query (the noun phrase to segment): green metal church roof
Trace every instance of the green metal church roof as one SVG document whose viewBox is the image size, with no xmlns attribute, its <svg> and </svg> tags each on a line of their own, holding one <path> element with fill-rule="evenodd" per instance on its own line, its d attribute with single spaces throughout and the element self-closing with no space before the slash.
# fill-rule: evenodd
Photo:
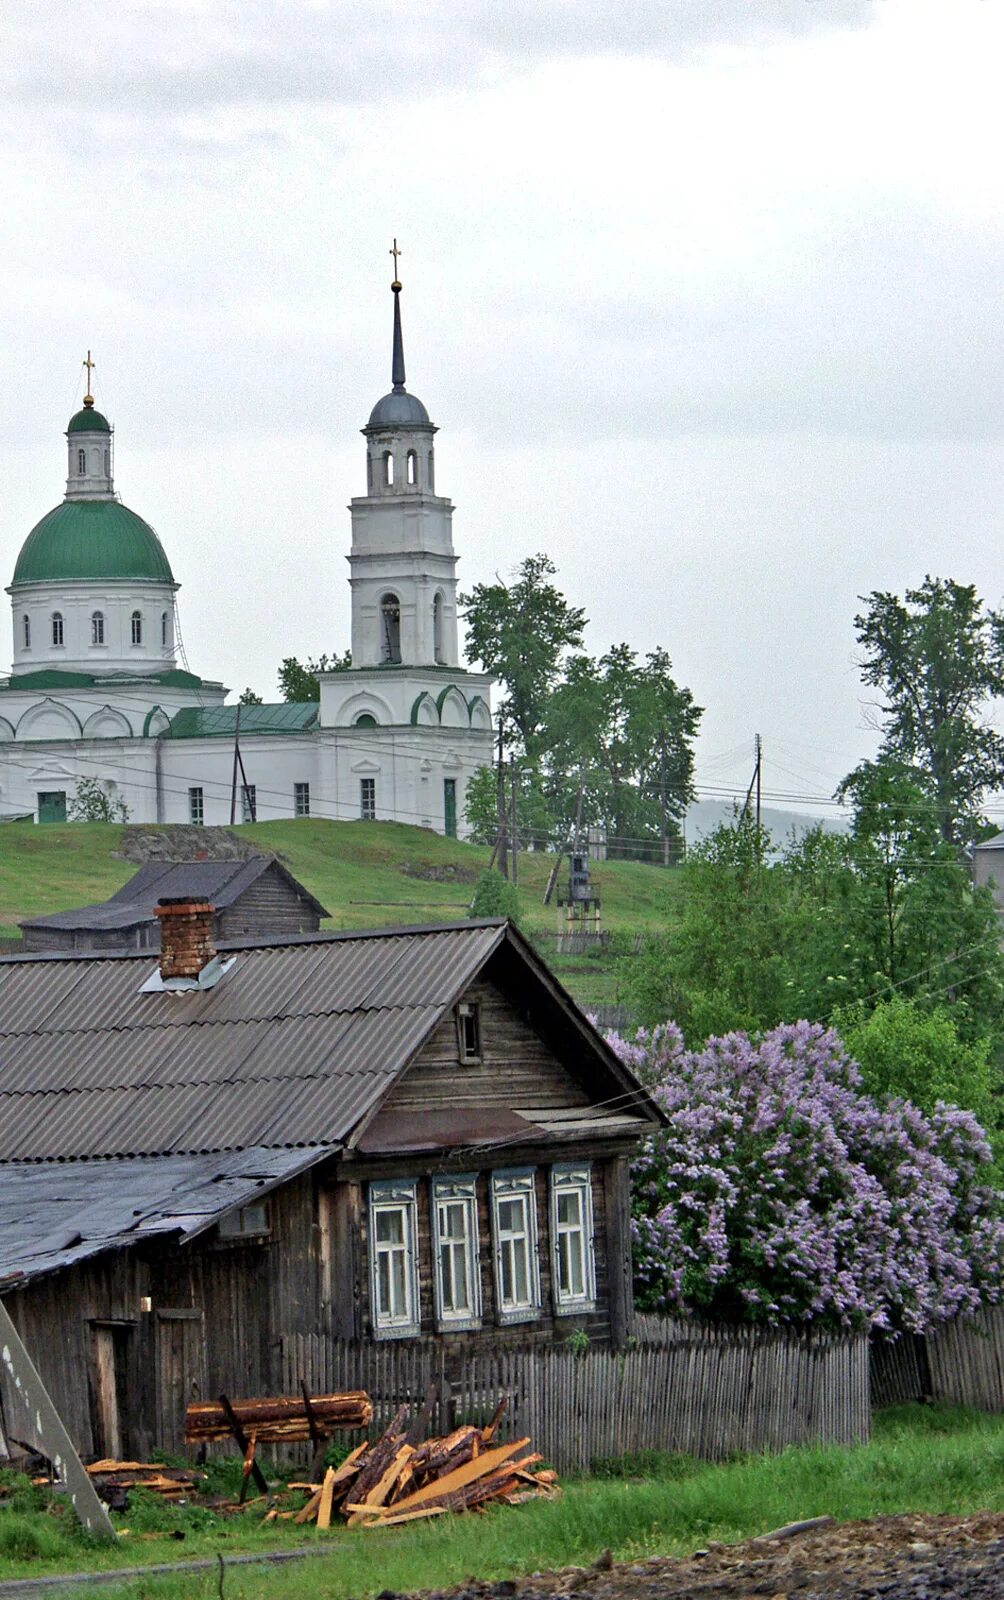
<svg viewBox="0 0 1004 1600">
<path fill-rule="evenodd" d="M 136 579 L 169 584 L 174 581 L 167 557 L 155 532 L 143 519 L 116 500 L 66 500 L 51 511 L 33 528 L 20 551 L 13 578 L 14 585 L 51 581 Z"/>
<path fill-rule="evenodd" d="M 91 407 L 86 407 L 75 413 L 68 424 L 67 433 L 72 434 L 80 432 L 94 432 L 111 433 L 111 428 L 109 422 L 103 414 Z"/>
<path fill-rule="evenodd" d="M 297 734 L 310 731 L 316 726 L 319 713 L 318 701 L 240 706 L 240 736 Z M 232 740 L 235 735 L 238 706 L 188 707 L 177 712 L 165 734 L 167 738 L 225 737 Z"/>
</svg>

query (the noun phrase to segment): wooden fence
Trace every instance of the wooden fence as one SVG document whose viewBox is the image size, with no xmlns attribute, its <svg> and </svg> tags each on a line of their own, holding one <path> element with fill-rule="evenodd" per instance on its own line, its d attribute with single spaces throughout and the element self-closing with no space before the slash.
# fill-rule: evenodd
<svg viewBox="0 0 1004 1600">
<path fill-rule="evenodd" d="M 314 1392 L 365 1387 L 374 1400 L 374 1426 L 384 1426 L 400 1403 L 419 1404 L 433 1383 L 440 1395 L 429 1426 L 445 1432 L 459 1421 L 488 1418 L 502 1394 L 510 1400 L 503 1436 L 530 1436 L 547 1461 L 563 1471 L 587 1471 L 595 1461 L 651 1450 L 682 1452 L 717 1460 L 734 1451 L 778 1450 L 795 1443 L 851 1443 L 869 1436 L 868 1349 L 865 1338 L 793 1335 L 780 1331 L 713 1329 L 643 1317 L 638 1342 L 621 1352 L 599 1348 L 576 1353 L 564 1347 L 538 1347 L 449 1357 L 435 1341 L 358 1345 L 319 1335 L 290 1335 L 281 1340 L 283 1392 L 296 1393 L 301 1377 Z"/>
<path fill-rule="evenodd" d="M 974 1317 L 949 1321 L 924 1337 L 904 1337 L 892 1342 L 876 1342 L 871 1352 L 871 1398 L 875 1407 L 915 1400 L 930 1400 L 972 1407 L 990 1412 L 1004 1412 L 1004 1306 L 983 1309 Z"/>
</svg>

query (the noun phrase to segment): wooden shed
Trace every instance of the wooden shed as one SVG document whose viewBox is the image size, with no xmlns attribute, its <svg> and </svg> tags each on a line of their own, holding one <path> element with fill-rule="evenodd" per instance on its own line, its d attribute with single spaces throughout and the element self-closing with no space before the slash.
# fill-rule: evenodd
<svg viewBox="0 0 1004 1600">
<path fill-rule="evenodd" d="M 320 903 L 275 857 L 260 855 L 236 860 L 208 861 L 149 861 L 107 902 L 31 918 L 19 923 L 25 951 L 160 950 L 160 926 L 154 910 L 160 897 L 212 902 L 214 908 L 213 929 L 215 940 L 318 932 L 321 918 L 330 915 Z"/>
</svg>

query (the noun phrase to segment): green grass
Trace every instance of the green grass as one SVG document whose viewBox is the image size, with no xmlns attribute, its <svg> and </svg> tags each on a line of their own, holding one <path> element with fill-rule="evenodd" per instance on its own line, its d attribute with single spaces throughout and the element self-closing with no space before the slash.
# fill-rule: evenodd
<svg viewBox="0 0 1004 1600">
<path fill-rule="evenodd" d="M 236 830 L 263 850 L 275 853 L 331 913 L 331 927 L 350 928 L 453 920 L 465 916 L 476 877 L 488 864 L 489 850 L 400 824 L 304 819 L 246 825 Z M 0 936 L 16 937 L 18 919 L 104 900 L 125 883 L 137 868 L 115 856 L 124 830 L 117 824 L 77 824 L 57 825 L 8 824 L 0 827 Z M 605 928 L 633 932 L 662 927 L 678 892 L 679 872 L 641 863 L 620 861 L 596 864 L 594 877 L 601 896 Z M 556 932 L 558 911 L 541 903 L 553 856 L 526 852 L 519 859 L 519 887 L 525 931 Z M 568 987 L 586 1005 L 616 1000 L 616 961 L 599 962 L 588 958 L 568 964 Z"/>
<path fill-rule="evenodd" d="M 109 1569 L 119 1566 L 330 1541 L 330 1556 L 275 1568 L 244 1567 L 228 1573 L 226 1594 L 249 1600 L 304 1600 L 321 1594 L 329 1600 L 363 1600 L 385 1588 L 402 1591 L 458 1585 L 473 1574 L 486 1581 L 569 1565 L 586 1565 L 608 1546 L 618 1559 L 689 1552 L 711 1540 L 736 1541 L 793 1520 L 825 1514 L 848 1520 L 912 1511 L 963 1514 L 979 1510 L 1004 1511 L 1004 1419 L 962 1411 L 902 1406 L 878 1416 L 873 1440 L 868 1445 L 837 1449 L 791 1449 L 778 1456 L 746 1457 L 717 1466 L 677 1457 L 646 1457 L 636 1478 L 629 1463 L 605 1466 L 606 1476 L 569 1482 L 561 1501 L 494 1509 L 483 1517 L 449 1517 L 380 1532 L 338 1530 L 305 1538 L 301 1530 L 230 1523 L 210 1530 L 192 1524 L 198 1514 L 175 1509 L 159 1515 L 188 1520 L 185 1540 L 124 1538 L 112 1553 L 59 1533 L 63 1551 L 33 1559 L 0 1554 L 0 1578 L 103 1566 L 106 1574 L 86 1594 L 116 1592 Z M 215 1574 L 143 1579 L 129 1586 L 130 1595 L 192 1600 L 216 1594 Z"/>
</svg>

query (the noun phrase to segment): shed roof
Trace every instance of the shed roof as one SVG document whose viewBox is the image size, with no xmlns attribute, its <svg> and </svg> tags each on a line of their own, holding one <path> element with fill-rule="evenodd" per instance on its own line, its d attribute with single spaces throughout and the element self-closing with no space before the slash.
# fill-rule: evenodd
<svg viewBox="0 0 1004 1600">
<path fill-rule="evenodd" d="M 216 861 L 149 861 L 121 888 L 105 902 L 27 919 L 19 924 L 21 928 L 66 930 L 78 932 L 126 930 L 155 921 L 155 906 L 160 897 L 208 899 L 218 911 L 233 905 L 245 891 L 271 869 L 279 873 L 319 916 L 329 916 L 328 910 L 273 856 L 259 855 L 243 859 Z"/>
<path fill-rule="evenodd" d="M 95 1218 L 87 1221 L 88 1254 L 126 1242 L 136 1230 L 185 1233 L 180 1217 L 206 1214 L 188 1196 L 212 1172 L 248 1174 L 246 1165 L 230 1166 L 234 1152 L 251 1156 L 253 1169 L 276 1153 L 277 1182 L 363 1136 L 392 1087 L 434 1029 L 489 962 L 557 1039 L 564 1058 L 592 1087 L 588 1119 L 552 1125 L 532 1107 L 513 1107 L 521 1137 L 580 1138 L 639 1132 L 662 1115 L 511 924 L 487 919 L 448 926 L 300 936 L 272 942 L 246 940 L 220 946 L 233 960 L 217 985 L 201 991 L 145 992 L 143 986 L 157 964 L 149 955 L 36 955 L 0 959 L 0 1275 L 46 1271 L 83 1246 L 62 1240 L 63 1221 L 74 1235 L 94 1196 Z M 224 1186 L 217 1191 L 216 1216 L 243 1202 Z M 51 1217 L 42 1195 L 71 1196 Z M 470 1134 L 483 1143 L 489 1131 L 482 1116 Z M 48 1188 L 25 1175 L 31 1169 L 48 1174 Z M 405 1148 L 397 1126 L 387 1148 Z"/>
</svg>

